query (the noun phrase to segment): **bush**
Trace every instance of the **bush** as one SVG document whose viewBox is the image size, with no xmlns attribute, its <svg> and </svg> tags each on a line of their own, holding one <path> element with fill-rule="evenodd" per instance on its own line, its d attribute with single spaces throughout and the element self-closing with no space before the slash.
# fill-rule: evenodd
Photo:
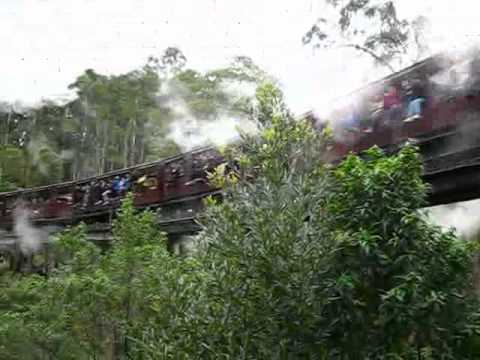
<svg viewBox="0 0 480 360">
<path fill-rule="evenodd" d="M 427 187 L 421 180 L 421 162 L 415 148 L 407 147 L 394 156 L 387 157 L 378 149 L 371 149 L 360 157 L 351 155 L 335 168 L 322 164 L 322 149 L 328 142 L 325 138 L 312 132 L 305 123 L 293 121 L 280 107 L 266 106 L 271 117 L 259 138 L 245 140 L 240 157 L 245 165 L 238 173 L 239 180 L 231 182 L 225 202 L 218 204 L 211 202 L 207 215 L 202 260 L 212 277 L 207 289 L 210 318 L 202 339 L 212 358 L 244 357 L 249 358 L 337 358 L 344 359 L 409 358 L 444 358 L 454 359 L 472 357 L 470 345 L 478 332 L 477 302 L 471 291 L 472 246 L 428 222 L 418 209 L 426 204 Z"/>
<path fill-rule="evenodd" d="M 183 261 L 170 255 L 166 249 L 166 237 L 156 229 L 153 215 L 147 212 L 135 214 L 132 201 L 129 197 L 123 204 L 114 227 L 112 248 L 102 255 L 97 247 L 86 240 L 85 229 L 81 227 L 71 229 L 62 234 L 56 245 L 57 260 L 61 260 L 60 266 L 46 278 L 31 276 L 8 282 L 5 291 L 0 294 L 0 348 L 4 359 L 35 359 L 47 357 L 65 359 L 120 358 L 128 357 L 139 358 L 151 351 L 143 346 L 141 338 L 148 338 L 150 329 L 159 327 L 164 336 L 171 336 L 170 328 L 179 314 L 187 314 L 190 297 L 196 297 L 195 291 L 203 282 L 195 280 L 203 274 L 194 260 Z M 183 288 L 182 279 L 192 284 L 191 288 Z M 169 338 L 170 344 L 174 344 L 173 338 Z"/>
<path fill-rule="evenodd" d="M 360 157 L 351 155 L 335 168 L 322 163 L 323 152 L 328 143 L 328 134 L 317 134 L 303 121 L 294 121 L 283 105 L 279 91 L 268 84 L 257 91 L 261 112 L 260 137 L 245 137 L 240 146 L 228 152 L 240 166 L 223 179 L 225 198 L 221 204 L 209 198 L 203 223 L 205 228 L 193 256 L 182 258 L 167 253 L 165 235 L 156 230 L 152 213 L 136 213 L 130 197 L 125 201 L 114 225 L 112 248 L 104 254 L 87 242 L 83 227 L 72 229 L 63 234 L 57 244 L 56 255 L 62 265 L 47 278 L 33 277 L 5 280 L 0 297 L 0 349 L 3 359 L 123 359 L 298 359 L 474 359 L 479 326 L 478 303 L 472 291 L 472 246 L 430 224 L 418 209 L 424 205 L 427 188 L 420 179 L 421 163 L 415 148 L 408 147 L 388 158 L 378 149 L 371 149 Z"/>
</svg>

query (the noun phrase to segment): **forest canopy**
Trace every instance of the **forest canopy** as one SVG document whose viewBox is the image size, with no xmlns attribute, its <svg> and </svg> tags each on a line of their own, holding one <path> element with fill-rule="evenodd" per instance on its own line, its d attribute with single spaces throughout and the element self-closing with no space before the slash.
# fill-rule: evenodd
<svg viewBox="0 0 480 360">
<path fill-rule="evenodd" d="M 38 107 L 24 108 L 7 103 L 0 103 L 0 191 L 20 187 L 28 187 L 87 177 L 175 154 L 191 146 L 186 135 L 177 139 L 170 136 L 172 123 L 194 121 L 191 131 L 195 133 L 204 123 L 234 118 L 240 122 L 249 120 L 254 89 L 256 85 L 268 77 L 249 57 L 236 56 L 229 66 L 202 72 L 189 68 L 185 55 L 178 48 L 167 48 L 159 58 L 150 57 L 142 68 L 118 75 L 103 75 L 90 68 L 75 79 L 68 88 L 76 94 L 75 99 L 63 104 L 46 100 Z"/>
</svg>

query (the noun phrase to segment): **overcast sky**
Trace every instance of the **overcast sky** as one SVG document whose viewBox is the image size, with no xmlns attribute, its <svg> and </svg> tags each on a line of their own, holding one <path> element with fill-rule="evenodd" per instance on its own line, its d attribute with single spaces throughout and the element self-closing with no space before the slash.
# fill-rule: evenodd
<svg viewBox="0 0 480 360">
<path fill-rule="evenodd" d="M 111 74 L 125 72 L 142 65 L 149 55 L 159 55 L 167 46 L 179 46 L 187 56 L 191 67 L 206 69 L 226 64 L 233 55 L 247 55 L 278 78 L 282 83 L 290 105 L 296 113 L 320 106 L 329 98 L 347 92 L 374 75 L 357 55 L 334 52 L 315 52 L 301 43 L 302 36 L 308 28 L 322 13 L 322 0 L 168 0 L 0 0 L 0 33 L 2 48 L 0 63 L 3 74 L 0 89 L 1 100 L 32 102 L 66 93 L 67 85 L 86 68 L 93 68 L 99 72 Z M 446 1 L 442 0 L 400 0 L 401 12 L 408 17 L 423 13 L 431 19 L 436 47 L 449 46 L 460 36 L 477 36 L 476 18 L 478 14 L 472 8 L 477 0 Z"/>
</svg>

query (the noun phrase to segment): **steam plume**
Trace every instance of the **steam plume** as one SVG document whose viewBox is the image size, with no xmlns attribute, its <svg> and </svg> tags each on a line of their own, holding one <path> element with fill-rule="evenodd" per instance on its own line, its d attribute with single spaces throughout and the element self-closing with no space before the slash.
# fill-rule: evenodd
<svg viewBox="0 0 480 360">
<path fill-rule="evenodd" d="M 469 239 L 476 237 L 480 230 L 480 200 L 473 200 L 467 202 L 438 206 L 430 208 L 429 211 L 431 220 L 446 229 L 454 228 L 460 236 Z"/>
<path fill-rule="evenodd" d="M 197 118 L 188 108 L 187 104 L 184 102 L 183 97 L 188 90 L 178 83 L 171 80 L 159 90 L 169 99 L 168 104 L 174 115 L 174 119 L 170 125 L 167 138 L 172 140 L 180 147 L 182 151 L 188 151 L 195 147 L 207 145 L 214 145 L 218 146 L 225 145 L 239 137 L 240 131 L 248 133 L 253 133 L 256 129 L 255 124 L 245 115 L 238 115 L 235 117 L 227 113 L 227 109 L 219 110 L 216 118 L 206 120 Z M 238 85 L 230 83 L 224 85 L 224 89 L 235 97 L 239 98 L 246 95 L 253 95 L 255 87 L 243 85 Z"/>
<path fill-rule="evenodd" d="M 34 228 L 29 219 L 30 214 L 30 210 L 23 205 L 20 205 L 15 208 L 14 215 L 14 232 L 17 237 L 17 242 L 22 253 L 27 255 L 32 254 L 37 252 L 41 249 L 42 243 L 42 238 L 44 234 L 38 229 Z"/>
</svg>

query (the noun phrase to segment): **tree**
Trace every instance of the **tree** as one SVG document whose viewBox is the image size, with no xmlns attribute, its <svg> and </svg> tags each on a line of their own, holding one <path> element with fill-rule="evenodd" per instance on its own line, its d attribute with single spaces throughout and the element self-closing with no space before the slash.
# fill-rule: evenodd
<svg viewBox="0 0 480 360">
<path fill-rule="evenodd" d="M 248 57 L 237 57 L 230 66 L 203 73 L 187 67 L 187 58 L 178 48 L 167 48 L 159 58 L 150 57 L 143 68 L 122 75 L 110 76 L 99 74 L 89 68 L 69 87 L 77 92 L 78 99 L 67 106 L 69 117 L 64 119 L 64 141 L 75 154 L 86 154 L 81 157 L 74 157 L 71 164 L 73 176 L 78 178 L 140 163 L 148 159 L 154 159 L 177 152 L 180 144 L 174 144 L 169 136 L 173 122 L 195 119 L 201 123 L 220 119 L 225 116 L 232 117 L 246 117 L 250 109 L 252 94 L 239 93 L 234 89 L 241 83 L 255 84 L 265 75 Z"/>
<path fill-rule="evenodd" d="M 352 48 L 368 55 L 378 64 L 386 67 L 394 73 L 396 64 L 400 64 L 405 56 L 409 56 L 416 60 L 427 53 L 427 45 L 422 36 L 427 28 L 428 22 L 425 17 L 420 16 L 412 20 L 403 19 L 399 17 L 395 1 L 389 0 L 325 0 L 335 11 L 335 15 L 333 21 L 326 17 L 321 17 L 311 27 L 303 37 L 303 43 L 324 48 L 339 47 Z"/>
<path fill-rule="evenodd" d="M 471 356 L 468 344 L 479 325 L 476 310 L 477 298 L 473 295 L 472 274 L 473 247 L 451 232 L 444 233 L 440 228 L 429 223 L 427 218 L 417 210 L 426 204 L 426 187 L 420 179 L 421 161 L 415 149 L 407 147 L 394 157 L 385 157 L 378 148 L 367 151 L 364 160 L 350 155 L 334 172 L 334 180 L 331 194 L 320 211 L 329 213 L 320 226 L 335 235 L 325 240 L 325 260 L 329 267 L 322 275 L 325 294 L 329 300 L 325 305 L 324 311 L 333 317 L 321 326 L 329 331 L 327 341 L 329 348 L 347 354 L 350 359 L 361 354 L 365 357 L 375 357 L 396 354 L 404 358 L 423 358 L 428 354 L 433 358 L 467 358 Z"/>
<path fill-rule="evenodd" d="M 144 346 L 144 340 L 149 339 L 154 330 L 158 330 L 168 354 L 182 354 L 186 357 L 186 345 L 182 338 L 176 339 L 174 334 L 188 331 L 192 324 L 189 318 L 195 314 L 191 299 L 201 298 L 203 272 L 196 260 L 179 258 L 168 254 L 165 235 L 155 227 L 153 214 L 146 212 L 138 214 L 134 209 L 131 196 L 124 201 L 114 226 L 112 248 L 103 254 L 96 245 L 87 241 L 87 237 L 83 226 L 70 229 L 60 235 L 53 249 L 59 267 L 44 278 L 33 276 L 21 278 L 1 277 L 3 290 L 0 295 L 0 348 L 3 357 L 10 359 L 36 359 L 40 358 L 87 359 L 152 358 L 152 349 Z M 176 349 L 176 343 L 182 343 L 184 348 Z"/>
<path fill-rule="evenodd" d="M 97 74 L 91 70 L 87 70 L 85 74 L 79 77 L 76 82 L 71 85 L 71 89 L 76 89 L 81 104 L 78 124 L 76 131 L 81 133 L 79 152 L 86 152 L 94 150 L 92 167 L 93 172 L 97 174 L 117 168 L 130 166 L 145 161 L 148 144 L 148 134 L 144 127 L 150 120 L 150 114 L 157 106 L 155 97 L 159 87 L 159 79 L 156 73 L 146 65 L 144 68 L 123 75 L 107 77 Z"/>
<path fill-rule="evenodd" d="M 326 359 L 464 359 L 478 356 L 479 313 L 472 283 L 472 261 L 474 246 L 431 224 L 418 208 L 425 205 L 427 187 L 421 180 L 421 162 L 415 148 L 405 147 L 397 155 L 387 156 L 375 147 L 360 156 L 351 155 L 335 167 L 323 163 L 322 156 L 329 141 L 329 130 L 319 135 L 307 122 L 294 119 L 283 102 L 281 91 L 267 82 L 256 91 L 256 114 L 258 118 L 259 136 L 244 135 L 242 141 L 226 151 L 226 156 L 237 164 L 224 164 L 211 174 L 211 181 L 222 181 L 225 191 L 223 202 L 206 199 L 207 211 L 200 221 L 205 228 L 191 256 L 179 257 L 167 252 L 166 237 L 155 226 L 155 216 L 150 212 L 136 213 L 130 196 L 124 203 L 114 224 L 112 248 L 103 253 L 87 240 L 83 227 L 67 230 L 55 243 L 56 258 L 61 265 L 47 277 L 0 278 L 0 352 L 8 359 L 32 359 L 43 358 L 84 359 L 142 358 L 153 359 L 285 358 Z"/>
<path fill-rule="evenodd" d="M 185 66 L 187 62 L 187 58 L 179 48 L 175 47 L 169 47 L 164 50 L 160 59 L 153 56 L 148 57 L 148 66 L 161 72 L 163 76 L 168 78 L 171 74 L 175 74 L 182 70 Z"/>
<path fill-rule="evenodd" d="M 187 58 L 178 48 L 168 47 L 159 58 L 150 57 L 144 66 L 123 74 L 107 75 L 101 74 L 92 69 L 87 69 L 75 79 L 68 89 L 75 91 L 77 98 L 65 103 L 44 100 L 39 106 L 32 108 L 4 103 L 0 104 L 0 167 L 2 177 L 14 186 L 27 187 L 87 177 L 172 155 L 181 151 L 182 143 L 175 143 L 172 127 L 190 121 L 196 124 L 196 131 L 209 122 L 226 118 L 245 119 L 251 116 L 251 107 L 255 84 L 268 76 L 247 57 L 236 57 L 229 66 L 202 72 L 187 67 Z"/>
<path fill-rule="evenodd" d="M 389 158 L 377 149 L 370 150 L 361 157 L 351 155 L 335 169 L 321 163 L 321 139 L 304 124 L 294 122 L 282 109 L 277 90 L 267 85 L 257 93 L 263 97 L 258 103 L 268 103 L 262 137 L 242 145 L 243 151 L 238 157 L 241 168 L 235 181 L 231 181 L 225 202 L 211 204 L 206 216 L 203 252 L 214 279 L 207 287 L 211 318 L 202 338 L 211 357 L 242 355 L 248 358 L 337 358 L 346 359 L 369 358 L 468 358 L 472 356 L 471 344 L 479 328 L 476 298 L 471 283 L 473 250 L 471 245 L 431 224 L 417 209 L 425 205 L 426 188 L 421 179 L 421 162 L 414 148 L 407 147 Z"/>
<path fill-rule="evenodd" d="M 2 176 L 0 176 L 0 192 L 6 192 L 14 189 L 11 183 Z"/>
</svg>

